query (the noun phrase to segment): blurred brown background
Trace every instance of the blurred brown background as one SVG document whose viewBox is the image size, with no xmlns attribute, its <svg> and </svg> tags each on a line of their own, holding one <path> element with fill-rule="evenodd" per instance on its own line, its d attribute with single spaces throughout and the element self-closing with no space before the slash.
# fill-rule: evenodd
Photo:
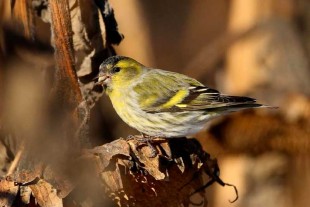
<svg viewBox="0 0 310 207">
<path fill-rule="evenodd" d="M 207 190 L 210 207 L 233 206 L 255 207 L 260 206 L 274 207 L 309 206 L 310 178 L 310 72 L 309 64 L 310 50 L 310 2 L 306 0 L 202 0 L 192 1 L 188 0 L 154 1 L 132 0 L 123 1 L 111 0 L 120 31 L 126 37 L 115 49 L 119 55 L 129 56 L 150 67 L 180 72 L 196 78 L 208 86 L 216 88 L 225 93 L 235 95 L 245 95 L 257 98 L 260 103 L 280 107 L 276 110 L 261 109 L 236 113 L 213 121 L 200 133 L 196 136 L 211 155 L 218 158 L 222 180 L 237 185 L 240 197 L 236 203 L 231 204 L 227 201 L 234 199 L 234 192 L 231 188 L 214 185 Z M 122 136 L 138 133 L 121 121 L 114 111 L 107 97 L 103 96 L 92 111 L 91 118 L 91 136 L 94 146 Z M 24 67 L 39 71 L 52 65 L 50 58 L 52 54 L 48 49 L 37 48 L 28 52 L 24 50 L 3 51 L 0 63 L 0 76 L 3 71 L 17 71 L 23 74 L 18 76 L 16 72 L 8 77 L 14 78 L 18 83 L 20 77 L 25 80 Z M 42 20 L 37 19 L 37 24 L 41 29 L 36 30 L 37 37 L 44 44 L 49 44 L 50 32 Z M 10 24 L 6 19 L 6 10 L 2 8 L 0 24 Z M 23 98 L 27 99 L 39 87 L 33 86 Z M 0 86 L 10 88 L 9 82 L 2 82 Z M 24 89 L 20 88 L 13 88 L 11 94 Z M 37 124 L 29 122 L 30 128 Z M 24 106 L 18 115 L 25 112 Z M 4 105 L 4 100 L 0 100 L 0 105 Z M 32 76 L 31 83 L 37 78 Z M 8 38 L 1 41 L 9 41 Z"/>
<path fill-rule="evenodd" d="M 132 57 L 150 67 L 166 69 L 183 73 L 196 78 L 211 87 L 215 87 L 225 94 L 246 95 L 257 98 L 259 102 L 280 107 L 276 110 L 268 110 L 262 109 L 235 114 L 212 122 L 206 132 L 202 132 L 197 135 L 207 151 L 218 158 L 223 179 L 227 182 L 237 184 L 241 197 L 235 204 L 229 204 L 228 200 L 234 197 L 233 189 L 214 186 L 207 190 L 210 199 L 209 206 L 244 206 L 248 207 L 263 206 L 287 207 L 292 206 L 308 206 L 310 202 L 309 196 L 310 190 L 310 73 L 309 63 L 310 51 L 310 2 L 306 0 L 254 0 L 156 1 L 130 1 L 122 2 L 115 0 L 111 1 L 115 9 L 120 30 L 125 35 L 125 39 L 116 49 L 119 54 Z M 124 130 L 127 126 L 116 117 L 116 125 L 115 136 L 126 136 L 132 130 Z M 113 111 L 103 99 L 102 110 L 106 113 Z"/>
</svg>

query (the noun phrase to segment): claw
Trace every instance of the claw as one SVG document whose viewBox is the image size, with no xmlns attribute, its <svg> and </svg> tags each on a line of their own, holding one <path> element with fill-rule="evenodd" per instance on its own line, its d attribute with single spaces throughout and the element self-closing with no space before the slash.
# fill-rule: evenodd
<svg viewBox="0 0 310 207">
<path fill-rule="evenodd" d="M 152 144 L 152 140 L 157 137 L 148 136 L 150 135 L 141 134 L 141 138 L 139 137 L 135 137 L 137 136 L 131 135 L 127 136 L 127 141 L 132 139 L 137 140 L 138 143 L 140 144 L 144 144 L 148 146 L 151 150 L 151 153 L 150 158 L 153 158 L 157 156 L 158 155 L 158 151 Z M 141 148 L 141 145 L 138 145 L 137 148 Z"/>
</svg>

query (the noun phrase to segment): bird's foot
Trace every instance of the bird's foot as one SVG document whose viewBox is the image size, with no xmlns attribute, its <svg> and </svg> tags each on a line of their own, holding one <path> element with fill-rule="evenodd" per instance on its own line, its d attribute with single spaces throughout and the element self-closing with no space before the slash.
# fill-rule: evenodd
<svg viewBox="0 0 310 207">
<path fill-rule="evenodd" d="M 154 145 L 155 139 L 159 137 L 153 136 L 143 134 L 139 135 L 141 136 L 137 136 L 131 135 L 127 136 L 126 140 L 135 140 L 139 143 L 136 146 L 137 149 L 141 148 L 143 145 L 147 145 L 151 150 L 151 154 L 150 157 L 153 158 L 157 156 L 159 152 L 158 151 Z"/>
<path fill-rule="evenodd" d="M 128 135 L 126 139 L 126 141 L 132 140 L 137 138 L 133 135 Z"/>
</svg>

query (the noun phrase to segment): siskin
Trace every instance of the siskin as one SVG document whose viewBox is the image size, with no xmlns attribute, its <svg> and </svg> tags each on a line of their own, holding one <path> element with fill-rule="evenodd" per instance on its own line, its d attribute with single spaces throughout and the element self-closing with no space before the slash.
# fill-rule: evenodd
<svg viewBox="0 0 310 207">
<path fill-rule="evenodd" d="M 194 79 L 184 75 L 159 69 L 153 69 L 145 66 L 131 58 L 122 56 L 113 56 L 105 60 L 100 66 L 98 79 L 98 83 L 103 86 L 112 103 L 114 108 L 119 116 L 129 125 L 146 135 L 154 137 L 163 137 L 167 138 L 182 137 L 194 134 L 202 129 L 207 121 L 220 115 L 244 109 L 258 107 L 263 107 L 264 105 L 256 103 L 255 99 L 247 97 L 222 95 L 216 90 L 206 87 L 201 83 Z"/>
</svg>

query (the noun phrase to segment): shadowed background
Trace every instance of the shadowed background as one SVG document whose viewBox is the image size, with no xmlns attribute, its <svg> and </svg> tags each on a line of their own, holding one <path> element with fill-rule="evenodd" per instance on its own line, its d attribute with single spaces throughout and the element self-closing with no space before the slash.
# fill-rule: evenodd
<svg viewBox="0 0 310 207">
<path fill-rule="evenodd" d="M 223 180 L 236 184 L 240 192 L 240 198 L 235 204 L 228 204 L 228 200 L 234 196 L 232 189 L 213 186 L 208 190 L 209 206 L 296 206 L 306 206 L 310 201 L 308 197 L 310 190 L 310 104 L 309 97 L 310 93 L 309 42 L 310 17 L 308 12 L 310 5 L 308 1 L 278 0 L 248 0 L 168 1 L 159 1 L 155 2 L 137 1 L 120 2 L 115 0 L 111 2 L 115 8 L 120 30 L 125 35 L 125 39 L 116 50 L 119 54 L 132 57 L 150 67 L 161 68 L 186 74 L 199 80 L 208 86 L 217 88 L 224 93 L 236 95 L 245 95 L 257 98 L 259 102 L 280 107 L 276 110 L 261 109 L 238 113 L 214 120 L 206 130 L 199 133 L 198 138 L 209 153 L 218 158 Z M 126 126 L 119 118 L 114 118 L 116 125 L 115 134 L 125 136 L 129 133 L 136 133 L 129 129 L 124 133 Z M 103 98 L 101 108 L 106 113 L 113 111 L 107 103 L 107 98 Z"/>
</svg>

